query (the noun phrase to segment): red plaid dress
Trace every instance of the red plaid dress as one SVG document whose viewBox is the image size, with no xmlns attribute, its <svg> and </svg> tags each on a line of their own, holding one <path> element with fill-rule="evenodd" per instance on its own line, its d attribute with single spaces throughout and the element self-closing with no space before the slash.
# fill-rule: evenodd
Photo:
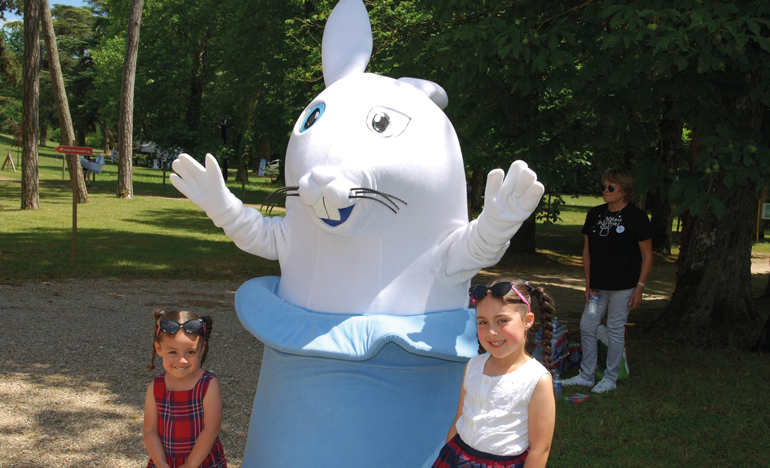
<svg viewBox="0 0 770 468">
<path fill-rule="evenodd" d="M 155 377 L 153 390 L 158 412 L 158 426 L 160 438 L 170 467 L 175 468 L 183 464 L 193 447 L 203 427 L 203 399 L 207 391 L 210 380 L 215 376 L 206 370 L 194 387 L 188 391 L 167 391 L 165 384 L 165 372 Z M 199 467 L 203 468 L 227 468 L 223 447 L 218 436 L 208 456 Z M 146 468 L 153 468 L 156 466 L 151 459 Z"/>
</svg>

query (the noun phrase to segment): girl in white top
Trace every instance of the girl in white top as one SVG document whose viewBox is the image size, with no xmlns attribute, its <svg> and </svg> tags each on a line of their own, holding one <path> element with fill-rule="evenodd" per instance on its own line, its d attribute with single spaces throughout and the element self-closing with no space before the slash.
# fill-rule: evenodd
<svg viewBox="0 0 770 468">
<path fill-rule="evenodd" d="M 532 289 L 526 282 L 518 280 L 498 280 L 487 286 L 472 286 L 469 293 L 476 306 L 478 340 L 486 353 L 472 358 L 466 368 L 456 417 L 447 437 L 447 441 L 432 468 L 469 467 L 478 468 L 545 467 L 550 451 L 555 422 L 555 402 L 550 372 L 525 352 L 526 333 L 535 321 L 530 306 L 532 296 L 537 296 L 541 315 L 543 352 L 546 357 L 546 365 L 550 368 L 551 319 L 555 304 L 543 288 Z"/>
</svg>

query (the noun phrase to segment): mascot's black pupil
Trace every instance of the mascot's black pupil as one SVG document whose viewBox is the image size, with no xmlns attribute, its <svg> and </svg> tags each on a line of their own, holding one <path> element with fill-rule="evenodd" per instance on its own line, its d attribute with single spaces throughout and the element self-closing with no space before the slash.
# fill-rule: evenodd
<svg viewBox="0 0 770 468">
<path fill-rule="evenodd" d="M 312 126 L 318 118 L 320 114 L 320 110 L 319 109 L 315 109 L 308 117 L 304 125 L 304 129 L 306 130 Z"/>
<path fill-rule="evenodd" d="M 376 132 L 381 133 L 385 132 L 390 125 L 390 117 L 385 113 L 380 112 L 375 115 L 372 120 L 372 127 Z"/>
</svg>

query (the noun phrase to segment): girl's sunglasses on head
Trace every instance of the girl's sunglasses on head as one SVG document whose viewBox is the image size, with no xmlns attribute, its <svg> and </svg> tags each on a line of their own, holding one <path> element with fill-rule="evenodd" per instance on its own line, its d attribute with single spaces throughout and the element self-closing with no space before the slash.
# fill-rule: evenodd
<svg viewBox="0 0 770 468">
<path fill-rule="evenodd" d="M 156 335 L 160 333 L 161 330 L 166 333 L 172 335 L 178 332 L 182 327 L 188 334 L 195 334 L 205 330 L 204 320 L 200 318 L 198 319 L 192 319 L 187 321 L 182 324 L 172 320 L 163 320 L 159 322 L 159 327 Z"/>
<path fill-rule="evenodd" d="M 509 293 L 514 285 L 510 282 L 501 282 L 489 287 L 481 285 L 473 286 L 469 289 L 469 295 L 475 302 L 486 296 L 488 292 L 492 294 L 493 297 L 502 297 Z"/>
<path fill-rule="evenodd" d="M 603 185 L 600 185 L 601 190 L 603 193 L 606 189 L 607 190 L 611 193 L 615 191 L 616 189 L 616 187 L 612 185 L 607 185 L 601 184 Z"/>
<path fill-rule="evenodd" d="M 483 285 L 472 286 L 469 290 L 469 294 L 474 304 L 479 300 L 486 296 L 488 292 L 494 297 L 502 297 L 509 293 L 512 289 L 525 305 L 527 305 L 529 311 L 530 306 L 528 302 L 518 289 L 515 288 L 511 282 L 500 282 L 490 287 L 482 286 Z M 529 289 L 530 287 L 528 283 L 525 283 Z"/>
</svg>

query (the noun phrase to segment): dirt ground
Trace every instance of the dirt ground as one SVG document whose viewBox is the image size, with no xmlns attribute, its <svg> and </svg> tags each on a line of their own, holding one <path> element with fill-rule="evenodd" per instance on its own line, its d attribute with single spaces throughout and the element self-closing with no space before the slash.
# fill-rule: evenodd
<svg viewBox="0 0 770 468">
<path fill-rule="evenodd" d="M 0 467 L 51 467 L 110 466 L 116 468 L 144 466 L 148 459 L 141 436 L 144 391 L 155 373 L 144 370 L 151 356 L 152 312 L 155 308 L 191 309 L 215 319 L 209 356 L 205 366 L 217 374 L 222 384 L 224 409 L 221 437 L 231 467 L 240 468 L 263 346 L 239 324 L 232 304 L 239 282 L 146 281 L 39 281 L 15 285 L 0 285 L 0 339 Z M 499 275 L 516 276 L 549 289 L 558 306 L 557 316 L 576 336 L 583 305 L 583 275 L 580 263 L 564 264 L 540 256 L 507 258 L 498 266 L 481 272 L 475 282 L 482 282 Z M 674 286 L 675 265 L 658 259 L 652 272 L 642 306 L 630 315 L 629 346 L 633 347 L 634 328 L 654 320 L 666 304 Z M 753 256 L 753 287 L 756 296 L 764 290 L 770 270 L 768 253 Z"/>
</svg>

